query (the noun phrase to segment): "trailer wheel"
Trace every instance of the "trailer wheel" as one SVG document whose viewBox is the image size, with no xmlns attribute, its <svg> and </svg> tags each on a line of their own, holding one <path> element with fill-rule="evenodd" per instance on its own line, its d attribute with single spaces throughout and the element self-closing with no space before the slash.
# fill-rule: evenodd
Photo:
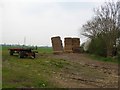
<svg viewBox="0 0 120 90">
<path fill-rule="evenodd" d="M 20 52 L 19 54 L 19 58 L 24 58 L 24 52 Z"/>
<path fill-rule="evenodd" d="M 10 55 L 13 55 L 14 51 L 10 50 L 9 54 L 10 52 Z"/>
<path fill-rule="evenodd" d="M 36 57 L 34 52 L 33 55 L 34 59 Z"/>
</svg>

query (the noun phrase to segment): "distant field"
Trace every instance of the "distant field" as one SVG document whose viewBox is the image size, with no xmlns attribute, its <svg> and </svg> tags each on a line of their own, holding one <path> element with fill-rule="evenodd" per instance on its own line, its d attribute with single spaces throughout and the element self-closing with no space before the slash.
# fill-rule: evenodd
<svg viewBox="0 0 120 90">
<path fill-rule="evenodd" d="M 39 47 L 38 50 L 39 53 L 52 53 L 53 51 L 52 52 L 52 47 Z"/>
<path fill-rule="evenodd" d="M 88 56 L 90 55 L 82 54 L 74 54 L 72 53 L 56 55 L 52 54 L 52 48 L 46 47 L 42 47 L 38 48 L 38 53 L 35 59 L 28 58 L 20 59 L 17 55 L 15 56 L 10 56 L 9 53 L 8 48 L 10 47 L 3 47 L 2 50 L 2 87 L 5 88 L 27 88 L 25 87 L 34 88 L 79 88 L 84 88 L 89 87 L 87 88 L 102 87 L 118 87 L 118 76 L 117 72 L 118 66 L 117 68 L 117 63 L 107 62 L 92 60 L 93 59 Z"/>
<path fill-rule="evenodd" d="M 39 53 L 52 53 L 52 47 L 38 47 L 37 49 Z M 2 46 L 4 47 L 0 46 L 3 48 L 0 48 L 1 49 L 4 51 L 4 50 L 8 51 L 9 48 L 21 48 L 19 47 L 15 46 L 17 47 L 13 46 L 15 47 L 11 46 Z"/>
</svg>

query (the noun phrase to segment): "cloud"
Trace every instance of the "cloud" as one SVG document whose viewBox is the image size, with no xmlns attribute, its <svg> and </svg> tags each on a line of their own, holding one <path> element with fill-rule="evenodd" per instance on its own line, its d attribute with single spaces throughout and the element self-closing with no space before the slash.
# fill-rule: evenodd
<svg viewBox="0 0 120 90">
<path fill-rule="evenodd" d="M 11 3 L 4 3 L 2 10 L 3 10 L 3 18 L 2 27 L 3 25 L 2 32 L 2 41 L 3 39 L 2 43 L 6 43 L 13 44 L 18 43 L 23 44 L 24 38 L 25 36 L 26 38 L 26 44 L 31 45 L 51 45 L 51 43 L 50 38 L 53 36 L 58 36 L 58 35 L 62 37 L 62 39 L 67 36 L 76 37 L 81 37 L 83 41 L 84 40 L 83 37 L 82 37 L 79 35 L 81 26 L 88 20 L 92 17 L 93 14 L 92 9 L 95 5 L 96 7 L 96 3 L 91 4 L 85 3 L 83 4 L 86 5 L 86 4 L 91 6 L 90 7 L 86 6 L 82 6 L 83 3 L 79 2 L 80 3 L 70 3 L 64 2 L 60 3 L 56 2 L 38 3 L 34 2 L 34 3 L 29 2 L 29 3 L 16 2 L 13 0 L 15 2 Z"/>
</svg>

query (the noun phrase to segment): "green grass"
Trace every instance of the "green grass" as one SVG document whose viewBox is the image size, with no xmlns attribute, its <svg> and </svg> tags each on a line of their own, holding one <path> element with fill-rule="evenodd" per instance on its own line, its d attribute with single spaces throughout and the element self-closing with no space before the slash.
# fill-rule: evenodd
<svg viewBox="0 0 120 90">
<path fill-rule="evenodd" d="M 64 66 L 69 65 L 68 62 L 62 59 L 55 59 L 44 57 L 41 56 L 35 59 L 26 58 L 22 59 L 20 59 L 16 56 L 10 56 L 9 53 L 8 48 L 10 47 L 3 47 L 2 50 L 2 63 L 3 67 L 2 70 L 2 87 L 4 88 L 8 88 L 25 87 L 29 87 L 44 88 L 48 88 L 52 87 L 52 88 L 56 87 L 60 87 L 57 84 L 52 82 L 51 78 L 55 77 L 53 75 L 53 74 L 58 72 L 61 71 L 62 68 L 64 68 Z M 38 52 L 44 54 L 44 53 L 48 53 L 51 54 L 52 52 L 52 48 L 38 48 Z"/>
<path fill-rule="evenodd" d="M 0 46 L 0 90 L 2 87 L 2 56 L 1 58 L 2 52 L 2 46 Z"/>
<path fill-rule="evenodd" d="M 39 53 L 52 53 L 52 47 L 38 47 L 37 50 Z M 1 47 L 0 50 L 2 49 L 2 52 L 3 51 L 8 50 L 10 48 L 22 48 L 20 47 L 15 46 L 17 47 L 14 46 L 4 46 L 2 47 L 1 45 L 2 48 Z"/>
<path fill-rule="evenodd" d="M 52 47 L 40 47 L 37 49 L 39 53 L 52 53 Z"/>
<path fill-rule="evenodd" d="M 93 58 L 91 59 L 96 60 L 106 62 L 119 63 L 120 63 L 120 62 L 117 62 L 119 61 L 115 58 L 109 57 L 104 57 L 92 54 L 89 54 L 90 58 Z"/>
<path fill-rule="evenodd" d="M 71 72 L 72 73 L 76 75 L 80 75 L 80 77 L 83 77 L 92 79 L 97 78 L 105 77 L 107 76 L 103 73 L 99 72 L 99 70 L 90 69 L 89 67 L 84 67 L 82 66 L 78 63 L 74 62 L 74 63 L 69 60 L 60 59 L 48 57 L 51 55 L 52 55 L 52 48 L 48 47 L 42 47 L 38 48 L 38 51 L 39 53 L 35 59 L 26 58 L 22 59 L 18 58 L 18 56 L 10 56 L 9 53 L 8 48 L 11 48 L 9 47 L 2 47 L 2 87 L 5 88 L 23 88 L 27 87 L 32 88 L 30 87 L 37 88 L 60 88 L 61 86 L 54 80 L 52 79 L 56 77 L 56 76 L 59 78 L 66 78 L 66 76 L 68 80 L 71 78 L 67 77 L 67 74 L 72 76 Z M 90 56 L 96 60 L 97 59 L 103 59 L 102 57 L 92 56 Z M 63 76 L 59 76 L 61 72 L 65 74 Z"/>
</svg>

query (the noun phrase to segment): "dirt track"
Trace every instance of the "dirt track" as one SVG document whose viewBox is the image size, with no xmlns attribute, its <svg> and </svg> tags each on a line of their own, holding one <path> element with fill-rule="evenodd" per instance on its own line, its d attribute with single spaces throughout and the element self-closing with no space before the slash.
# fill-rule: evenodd
<svg viewBox="0 0 120 90">
<path fill-rule="evenodd" d="M 47 55 L 47 58 L 54 58 L 68 60 L 70 63 L 69 67 L 67 66 L 58 73 L 57 71 L 57 73 L 55 72 L 52 78 L 50 79 L 54 82 L 58 83 L 61 87 L 74 88 L 79 88 L 84 87 L 82 88 L 88 87 L 86 88 L 100 87 L 104 87 L 102 88 L 109 87 L 107 88 L 114 87 L 118 87 L 118 65 L 114 63 L 107 62 L 103 62 L 90 59 L 86 54 L 78 54 L 71 53 L 67 54 L 53 55 Z"/>
</svg>

